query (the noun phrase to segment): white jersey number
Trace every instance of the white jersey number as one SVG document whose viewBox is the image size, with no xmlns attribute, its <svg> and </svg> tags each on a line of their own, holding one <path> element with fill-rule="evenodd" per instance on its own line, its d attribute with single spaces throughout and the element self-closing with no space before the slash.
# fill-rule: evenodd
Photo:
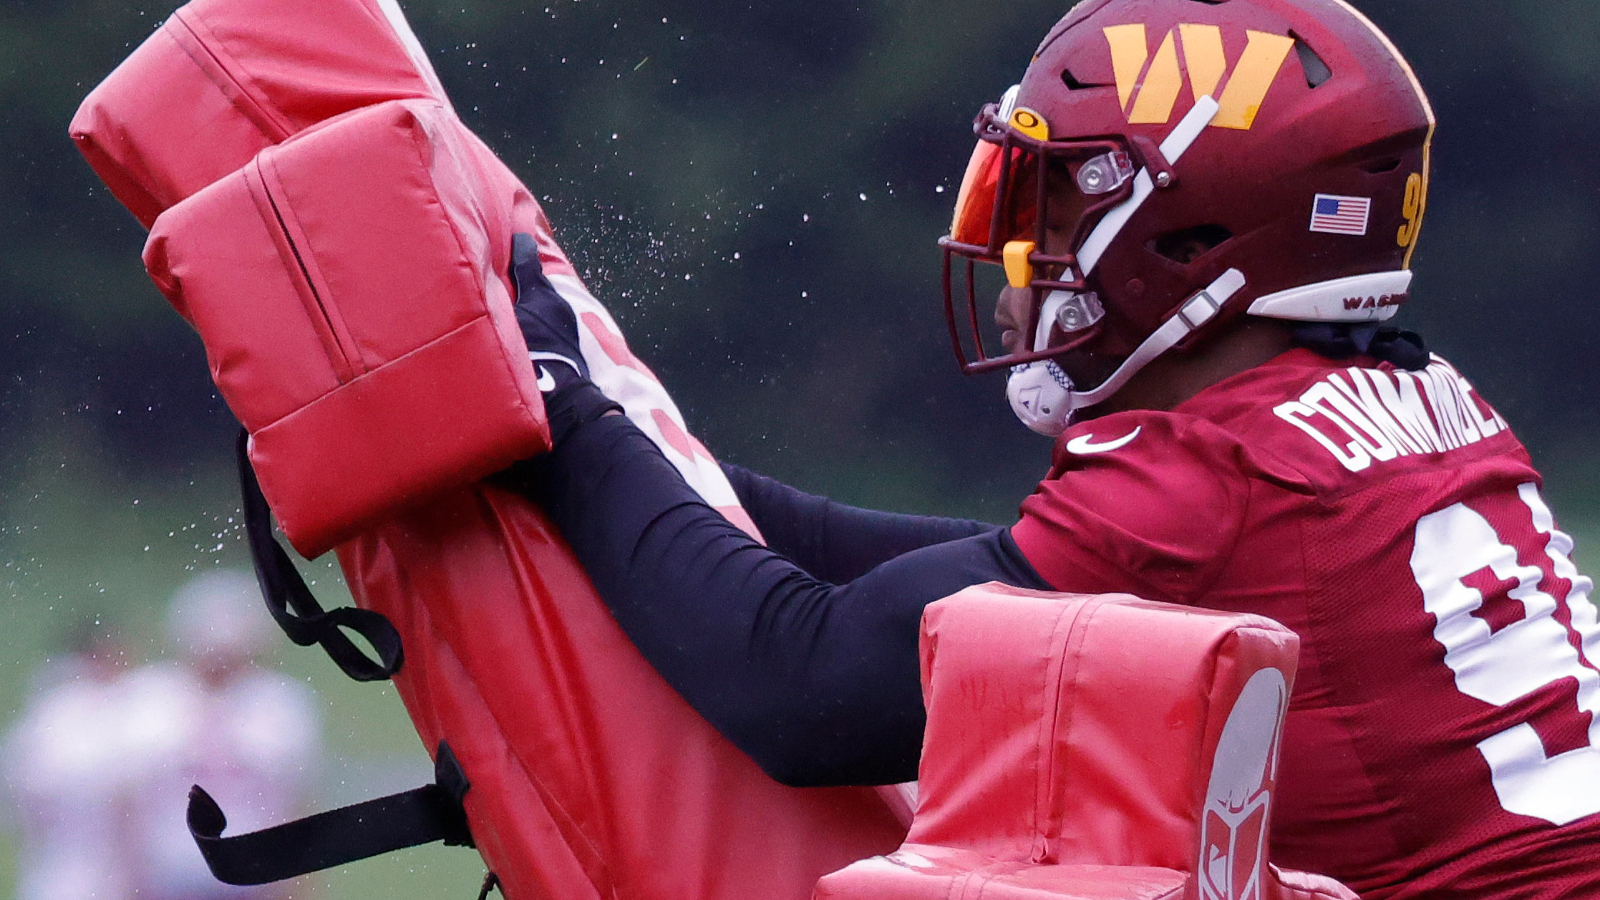
<svg viewBox="0 0 1600 900">
<path fill-rule="evenodd" d="M 1570 562 L 1571 538 L 1555 529 L 1551 513 L 1531 482 L 1517 489 L 1521 504 L 1505 503 L 1493 510 L 1499 529 L 1481 512 L 1460 503 L 1421 518 L 1417 524 L 1411 565 L 1428 611 L 1437 619 L 1433 635 L 1446 650 L 1445 659 L 1462 694 L 1501 707 L 1562 679 L 1576 679 L 1578 712 L 1590 714 L 1588 745 L 1549 756 L 1533 726 L 1525 722 L 1505 729 L 1476 745 L 1489 765 L 1493 786 L 1504 810 L 1562 825 L 1600 812 L 1600 673 L 1593 662 L 1600 659 L 1600 631 L 1595 608 L 1588 599 L 1593 584 Z M 1523 617 L 1495 629 L 1479 613 L 1484 603 L 1483 585 L 1513 583 L 1506 595 L 1523 606 Z M 1544 542 L 1544 558 L 1522 564 L 1516 547 L 1535 547 Z M 1561 581 L 1571 584 L 1563 601 L 1544 589 Z"/>
</svg>

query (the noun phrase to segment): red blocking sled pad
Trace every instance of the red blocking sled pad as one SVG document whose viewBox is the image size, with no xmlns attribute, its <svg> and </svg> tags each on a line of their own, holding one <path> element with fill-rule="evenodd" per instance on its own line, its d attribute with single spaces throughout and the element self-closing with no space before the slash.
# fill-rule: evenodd
<svg viewBox="0 0 1600 900">
<path fill-rule="evenodd" d="M 521 498 L 484 487 L 458 471 L 442 481 L 415 480 L 418 494 L 430 497 L 372 525 L 338 548 L 346 579 L 359 604 L 391 619 L 407 653 L 395 684 L 430 752 L 447 739 L 472 787 L 464 800 L 478 849 L 510 898 L 804 898 L 819 876 L 850 861 L 890 850 L 903 838 L 909 811 L 898 792 L 867 789 L 801 790 L 778 787 L 679 700 L 627 643 L 541 513 Z M 304 369 L 328 375 L 333 328 L 311 312 L 359 320 L 380 301 L 349 262 L 372 252 L 363 229 L 307 215 L 277 223 L 259 205 L 278 185 L 294 197 L 295 168 L 339 141 L 379 141 L 391 161 L 405 158 L 391 132 L 408 133 L 431 148 L 415 157 L 438 190 L 441 158 L 466 157 L 462 184 L 478 184 L 477 209 L 506 212 L 501 239 L 487 223 L 488 257 L 464 250 L 453 266 L 466 282 L 487 271 L 503 279 L 511 231 L 533 233 L 550 279 L 578 312 L 583 345 L 595 379 L 657 443 L 704 498 L 754 533 L 711 455 L 689 434 L 675 405 L 581 282 L 553 239 L 542 211 L 512 173 L 453 117 L 415 39 L 393 5 L 355 0 L 199 0 L 184 7 L 89 96 L 72 125 L 79 148 L 137 217 L 157 222 L 147 256 L 177 305 L 199 325 L 214 369 L 238 375 L 228 402 L 256 426 L 251 450 L 259 451 L 267 427 L 303 414 Z M 314 259 L 299 273 L 279 265 L 272 293 L 210 270 L 193 243 L 215 240 L 199 223 L 223 224 L 209 195 L 251 206 L 225 224 L 243 247 L 218 239 L 223 264 L 246 256 L 266 270 L 285 261 L 284 244 L 303 235 Z M 288 512 L 281 492 L 298 490 L 292 467 L 311 469 L 365 439 L 364 428 L 331 416 L 296 440 L 272 439 L 266 467 L 283 464 L 275 512 Z M 227 294 L 253 295 L 293 320 L 294 340 L 262 340 Z M 407 222 L 472 221 L 426 209 L 390 218 L 405 234 L 385 232 L 394 245 L 409 248 L 422 239 Z M 490 324 L 501 293 L 484 277 Z M 436 312 L 392 305 L 390 319 Z M 460 377 L 454 364 L 440 364 L 437 380 Z M 372 425 L 403 432 L 412 418 Z M 404 291 L 407 304 L 430 304 L 427 297 Z M 306 286 L 329 285 L 308 304 Z M 342 153 L 328 152 L 327 165 L 342 166 Z M 327 535 L 353 526 L 329 520 Z"/>
<path fill-rule="evenodd" d="M 929 716 L 921 771 L 919 808 L 905 844 L 893 854 L 859 862 L 820 881 L 817 900 L 952 900 L 956 898 L 1110 900 L 1185 898 L 1201 900 L 1352 900 L 1356 895 L 1330 878 L 1280 870 L 1268 863 L 1267 840 L 1283 724 L 1300 645 L 1292 631 L 1261 617 L 1203 611 L 1118 596 L 1092 597 L 1039 593 L 989 584 L 933 604 L 924 616 L 921 644 L 924 694 Z"/>
</svg>

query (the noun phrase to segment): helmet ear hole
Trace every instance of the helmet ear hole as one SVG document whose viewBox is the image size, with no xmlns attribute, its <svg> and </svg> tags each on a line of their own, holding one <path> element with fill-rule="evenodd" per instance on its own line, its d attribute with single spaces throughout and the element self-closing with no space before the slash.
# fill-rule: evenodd
<svg viewBox="0 0 1600 900">
<path fill-rule="evenodd" d="M 1299 59 L 1309 88 L 1314 90 L 1332 78 L 1332 71 L 1325 61 L 1320 57 L 1300 35 L 1290 30 L 1289 36 L 1294 40 L 1294 49 Z"/>
<path fill-rule="evenodd" d="M 1115 87 L 1111 84 L 1107 84 L 1084 82 L 1075 77 L 1069 69 L 1063 69 L 1060 74 L 1060 78 L 1063 84 L 1070 90 L 1074 91 L 1092 88 L 1107 87 Z"/>
<path fill-rule="evenodd" d="M 1182 229 L 1162 235 L 1149 242 L 1149 249 L 1167 259 L 1182 265 L 1187 265 L 1234 237 L 1232 232 L 1222 226 L 1211 224 Z"/>
</svg>

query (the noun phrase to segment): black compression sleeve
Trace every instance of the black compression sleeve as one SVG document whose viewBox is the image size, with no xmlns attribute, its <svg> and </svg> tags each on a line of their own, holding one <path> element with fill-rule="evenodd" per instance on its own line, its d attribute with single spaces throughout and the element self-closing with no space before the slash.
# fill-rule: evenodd
<svg viewBox="0 0 1600 900">
<path fill-rule="evenodd" d="M 735 465 L 724 463 L 722 467 L 742 504 L 770 546 L 821 580 L 842 584 L 856 578 L 882 563 L 914 549 L 994 531 L 997 526 L 971 520 L 898 514 L 858 508 L 806 493 Z"/>
<path fill-rule="evenodd" d="M 995 580 L 1026 587 L 1046 588 L 1003 528 L 902 554 L 845 585 L 823 583 L 730 525 L 691 490 L 657 448 L 624 417 L 590 414 L 604 397 L 583 383 L 548 396 L 552 418 L 579 423 L 558 436 L 555 450 L 528 468 L 527 489 L 544 507 L 572 547 L 620 625 L 657 671 L 709 721 L 778 780 L 795 785 L 891 783 L 915 778 L 924 722 L 918 668 L 918 629 L 923 606 L 969 585 Z"/>
</svg>

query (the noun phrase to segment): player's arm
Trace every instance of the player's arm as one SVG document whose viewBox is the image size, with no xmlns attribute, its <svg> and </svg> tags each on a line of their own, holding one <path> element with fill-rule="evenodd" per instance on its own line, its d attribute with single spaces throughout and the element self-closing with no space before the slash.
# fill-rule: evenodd
<svg viewBox="0 0 1600 900">
<path fill-rule="evenodd" d="M 923 547 L 995 531 L 996 526 L 972 520 L 897 514 L 858 508 L 807 493 L 741 467 L 725 463 L 721 465 L 742 504 L 770 546 L 822 581 L 846 583 L 897 556 Z"/>
<path fill-rule="evenodd" d="M 891 783 L 915 778 L 924 722 L 919 680 L 918 631 L 923 606 L 970 585 L 993 581 L 1034 588 L 1046 587 L 1001 527 L 904 553 L 844 584 L 824 583 L 731 525 L 697 495 L 651 441 L 624 416 L 605 414 L 616 407 L 588 381 L 575 380 L 547 396 L 556 449 L 522 471 L 522 489 L 543 506 L 581 561 L 616 620 L 657 671 L 709 721 L 778 780 L 795 785 Z"/>
<path fill-rule="evenodd" d="M 915 778 L 923 726 L 917 644 L 923 606 L 973 584 L 994 581 L 1029 587 L 1045 587 L 1004 529 L 996 528 L 898 555 L 842 585 L 822 581 L 733 526 L 693 491 L 656 446 L 588 379 L 572 310 L 543 276 L 531 238 L 518 234 L 513 244 L 517 318 L 540 374 L 555 449 L 512 474 L 512 481 L 543 506 L 589 574 L 601 598 L 646 659 L 702 715 L 778 780 L 795 785 L 890 783 Z"/>
</svg>

